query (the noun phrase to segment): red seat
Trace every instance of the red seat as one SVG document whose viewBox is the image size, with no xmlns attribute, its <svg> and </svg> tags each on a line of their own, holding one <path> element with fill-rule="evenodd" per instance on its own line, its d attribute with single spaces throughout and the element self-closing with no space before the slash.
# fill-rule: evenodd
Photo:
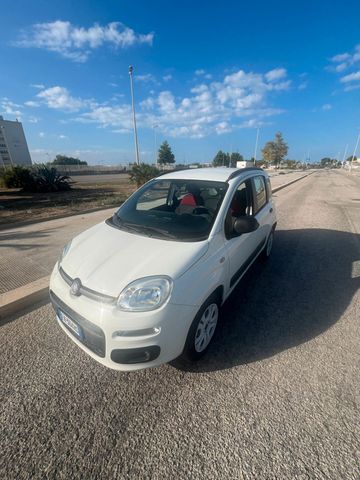
<svg viewBox="0 0 360 480">
<path fill-rule="evenodd" d="M 189 193 L 188 192 L 181 200 L 180 205 L 183 206 L 195 206 L 197 205 L 196 200 L 193 194 Z"/>
</svg>

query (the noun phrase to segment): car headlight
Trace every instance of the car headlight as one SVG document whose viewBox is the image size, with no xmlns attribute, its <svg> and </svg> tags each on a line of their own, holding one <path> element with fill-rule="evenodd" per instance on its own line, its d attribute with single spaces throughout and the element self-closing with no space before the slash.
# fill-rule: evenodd
<svg viewBox="0 0 360 480">
<path fill-rule="evenodd" d="M 129 284 L 121 293 L 118 298 L 117 306 L 122 310 L 131 311 L 150 311 L 160 308 L 168 299 L 171 293 L 173 282 L 170 277 L 162 276 L 156 276 L 139 279 Z"/>
<path fill-rule="evenodd" d="M 60 265 L 62 261 L 68 252 L 70 248 L 71 244 L 71 241 L 67 243 L 63 249 L 59 259 L 59 265 Z"/>
</svg>

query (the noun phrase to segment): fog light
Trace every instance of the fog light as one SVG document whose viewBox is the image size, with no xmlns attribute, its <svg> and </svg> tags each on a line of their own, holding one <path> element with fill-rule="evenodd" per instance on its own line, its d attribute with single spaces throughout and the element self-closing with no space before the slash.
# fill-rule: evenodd
<svg viewBox="0 0 360 480">
<path fill-rule="evenodd" d="M 145 363 L 153 360 L 157 358 L 160 354 L 160 347 L 155 345 L 151 346 L 145 347 L 126 349 L 118 349 L 112 350 L 111 355 L 111 360 L 116 363 L 123 364 L 130 364 Z"/>
</svg>

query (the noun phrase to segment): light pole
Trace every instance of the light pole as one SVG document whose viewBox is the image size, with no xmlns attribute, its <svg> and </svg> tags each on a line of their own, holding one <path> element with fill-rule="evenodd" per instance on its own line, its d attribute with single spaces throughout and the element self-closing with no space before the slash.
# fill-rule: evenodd
<svg viewBox="0 0 360 480">
<path fill-rule="evenodd" d="M 259 132 L 259 128 L 257 128 L 257 132 L 255 145 L 254 158 L 254 166 L 256 166 L 257 149 L 258 147 Z"/>
<path fill-rule="evenodd" d="M 138 142 L 137 133 L 136 119 L 135 112 L 134 93 L 133 84 L 133 77 L 132 75 L 133 71 L 133 67 L 129 66 L 130 85 L 131 89 L 132 106 L 133 120 L 134 135 L 135 143 L 135 147 L 136 163 L 138 164 L 140 163 L 139 156 Z"/>
</svg>

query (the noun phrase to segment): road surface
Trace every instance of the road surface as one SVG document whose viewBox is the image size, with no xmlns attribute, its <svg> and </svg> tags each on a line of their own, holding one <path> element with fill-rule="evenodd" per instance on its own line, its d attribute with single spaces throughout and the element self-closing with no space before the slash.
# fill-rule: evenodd
<svg viewBox="0 0 360 480">
<path fill-rule="evenodd" d="M 360 179 L 336 171 L 321 171 L 275 194 L 279 215 L 279 222 L 272 256 L 265 267 L 256 262 L 222 310 L 223 320 L 209 354 L 191 369 L 179 369 L 172 365 L 131 373 L 121 373 L 107 369 L 90 358 L 67 337 L 56 323 L 51 307 L 47 305 L 0 325 L 0 421 L 0 478 L 11 479 L 234 479 L 308 479 L 359 480 L 359 464 L 360 312 Z"/>
</svg>

